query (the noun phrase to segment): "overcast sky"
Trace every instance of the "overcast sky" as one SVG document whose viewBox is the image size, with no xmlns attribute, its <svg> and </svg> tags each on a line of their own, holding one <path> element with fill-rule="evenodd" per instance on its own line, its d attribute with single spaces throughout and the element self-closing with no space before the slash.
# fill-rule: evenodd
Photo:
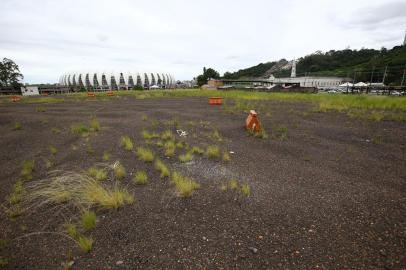
<svg viewBox="0 0 406 270">
<path fill-rule="evenodd" d="M 226 71 L 234 71 L 261 63 L 285 58 L 291 60 L 319 50 L 342 49 L 349 47 L 353 49 L 391 47 L 402 44 L 406 28 L 406 1 L 376 0 L 286 0 L 282 1 L 270 0 L 147 0 L 116 0 L 112 1 L 92 0 L 0 0 L 0 57 L 11 58 L 19 65 L 27 83 L 56 83 L 61 74 L 68 71 L 85 70 L 145 70 L 171 72 L 178 80 L 190 79 L 200 74 L 203 66 L 214 68 L 222 74 Z"/>
</svg>

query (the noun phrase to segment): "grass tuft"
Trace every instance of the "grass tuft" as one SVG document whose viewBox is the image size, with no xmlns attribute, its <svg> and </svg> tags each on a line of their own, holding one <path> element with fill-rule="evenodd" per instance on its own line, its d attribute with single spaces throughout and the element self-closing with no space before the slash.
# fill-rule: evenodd
<svg viewBox="0 0 406 270">
<path fill-rule="evenodd" d="M 218 158 L 220 155 L 220 151 L 218 147 L 219 146 L 215 146 L 211 145 L 213 146 L 208 146 L 207 150 L 206 151 L 206 155 L 210 158 Z"/>
<path fill-rule="evenodd" d="M 170 172 L 168 168 L 161 160 L 157 159 L 155 162 L 155 166 L 156 170 L 158 170 L 160 172 L 160 176 L 161 178 L 168 177 L 170 176 Z"/>
<path fill-rule="evenodd" d="M 53 146 L 49 146 L 49 150 L 52 155 L 56 155 L 58 152 L 57 148 Z"/>
<path fill-rule="evenodd" d="M 133 143 L 130 137 L 126 135 L 125 135 L 121 137 L 121 145 L 124 149 L 129 151 L 133 150 Z"/>
<path fill-rule="evenodd" d="M 126 171 L 124 166 L 118 161 L 116 161 L 113 165 L 113 169 L 115 177 L 118 180 L 123 180 L 126 175 Z"/>
<path fill-rule="evenodd" d="M 99 181 L 103 181 L 107 179 L 107 170 L 105 169 L 99 168 L 92 166 L 94 167 L 89 168 L 88 171 L 89 175 Z"/>
<path fill-rule="evenodd" d="M 199 147 L 195 146 L 193 146 L 191 150 L 191 153 L 195 154 L 199 154 L 200 155 L 204 154 L 204 150 Z"/>
<path fill-rule="evenodd" d="M 77 241 L 79 246 L 83 251 L 87 253 L 91 251 L 94 241 L 92 238 L 83 236 L 79 236 Z"/>
<path fill-rule="evenodd" d="M 23 164 L 21 172 L 21 176 L 26 180 L 32 180 L 32 173 L 34 169 L 34 161 L 32 160 L 27 160 L 23 162 Z"/>
<path fill-rule="evenodd" d="M 104 151 L 103 156 L 103 161 L 109 161 L 110 159 L 110 154 L 106 151 Z"/>
<path fill-rule="evenodd" d="M 13 191 L 10 195 L 9 199 L 9 203 L 12 205 L 14 205 L 19 203 L 22 201 L 22 197 L 24 189 L 23 188 L 23 184 L 21 180 L 19 180 L 15 183 Z"/>
<path fill-rule="evenodd" d="M 77 238 L 79 234 L 78 232 L 75 224 L 67 223 L 69 224 L 65 224 L 65 229 L 66 233 L 74 239 L 78 239 Z"/>
<path fill-rule="evenodd" d="M 51 132 L 55 134 L 60 134 L 61 132 L 62 131 L 58 128 L 55 127 L 51 128 Z"/>
<path fill-rule="evenodd" d="M 231 179 L 228 184 L 229 184 L 230 189 L 234 190 L 238 189 L 238 185 L 239 185 L 237 180 L 235 179 Z"/>
<path fill-rule="evenodd" d="M 97 132 L 99 131 L 101 127 L 100 128 L 100 123 L 97 118 L 92 118 L 90 121 L 90 126 L 91 130 Z"/>
<path fill-rule="evenodd" d="M 172 183 L 174 183 L 176 189 L 180 197 L 189 197 L 193 194 L 194 190 L 199 188 L 200 186 L 199 184 L 192 179 L 189 178 L 181 175 L 180 173 L 174 172 L 172 176 Z"/>
<path fill-rule="evenodd" d="M 147 175 L 145 171 L 138 171 L 138 173 L 137 171 L 134 177 L 133 180 L 137 185 L 144 185 L 146 184 L 148 179 Z"/>
<path fill-rule="evenodd" d="M 176 148 L 175 144 L 173 140 L 167 140 L 169 141 L 165 142 L 164 146 L 165 150 L 165 156 L 169 157 L 173 157 L 175 153 L 175 148 Z"/>
<path fill-rule="evenodd" d="M 165 130 L 161 135 L 161 139 L 164 140 L 170 140 L 174 141 L 175 138 L 173 134 L 170 130 Z"/>
<path fill-rule="evenodd" d="M 185 163 L 191 161 L 193 158 L 193 154 L 190 152 L 187 153 L 182 155 L 178 155 L 180 156 L 178 157 L 181 162 Z"/>
<path fill-rule="evenodd" d="M 96 216 L 95 212 L 87 210 L 86 210 L 82 213 L 81 218 L 81 223 L 83 228 L 87 231 L 94 229 L 96 226 Z"/>
<path fill-rule="evenodd" d="M 250 188 L 248 184 L 244 184 L 243 186 L 242 184 L 241 190 L 244 195 L 248 197 L 249 195 L 250 197 Z"/>
<path fill-rule="evenodd" d="M 145 130 L 143 130 L 142 134 L 144 139 L 148 140 L 156 138 L 159 138 L 160 137 L 159 134 L 155 133 L 156 132 L 150 133 L 149 131 Z"/>
<path fill-rule="evenodd" d="M 149 149 L 141 147 L 138 147 L 136 152 L 137 158 L 145 162 L 152 162 L 154 160 L 154 156 L 153 152 Z"/>
<path fill-rule="evenodd" d="M 79 123 L 77 124 L 73 124 L 71 127 L 71 133 L 84 137 L 88 136 L 90 131 L 88 127 L 84 124 L 83 123 Z"/>
<path fill-rule="evenodd" d="M 20 122 L 16 122 L 14 125 L 13 130 L 17 131 L 15 130 L 21 130 L 22 128 L 22 124 Z"/>
<path fill-rule="evenodd" d="M 225 162 L 229 162 L 230 160 L 230 156 L 228 152 L 224 152 L 223 155 L 223 161 Z"/>
</svg>

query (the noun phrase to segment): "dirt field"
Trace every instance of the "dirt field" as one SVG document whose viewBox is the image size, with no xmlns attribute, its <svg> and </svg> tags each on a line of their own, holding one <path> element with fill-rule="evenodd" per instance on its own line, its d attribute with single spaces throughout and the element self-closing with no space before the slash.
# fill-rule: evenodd
<svg viewBox="0 0 406 270">
<path fill-rule="evenodd" d="M 272 101 L 254 103 L 269 137 L 264 139 L 248 136 L 243 127 L 247 114 L 242 111 L 226 112 L 223 106 L 208 106 L 206 98 L 170 98 L 136 99 L 132 97 L 115 97 L 108 101 L 68 101 L 52 104 L 4 104 L 0 106 L 0 197 L 3 208 L 0 215 L 0 238 L 3 243 L 0 254 L 8 262 L 4 269 L 63 269 L 62 264 L 68 261 L 73 262 L 72 269 L 382 269 L 406 269 L 406 122 L 360 120 L 338 113 L 315 113 L 310 103 L 291 103 Z M 21 165 L 24 160 L 34 160 L 33 182 L 46 177 L 49 170 L 84 171 L 95 164 L 121 162 L 127 170 L 127 176 L 120 182 L 135 196 L 135 203 L 116 210 L 93 209 L 97 214 L 97 226 L 86 234 L 94 239 L 93 249 L 88 253 L 83 252 L 76 243 L 63 236 L 65 222 L 78 222 L 73 210 L 47 205 L 25 213 L 13 220 L 8 217 L 5 210 L 9 207 L 9 197 L 15 183 L 20 177 Z M 140 146 L 148 147 L 173 170 L 192 178 L 201 185 L 189 198 L 179 197 L 169 179 L 161 179 L 154 166 L 137 159 L 135 154 L 120 147 L 120 138 L 127 134 L 134 142 L 134 150 Z M 196 153 L 190 162 L 180 163 L 177 155 L 187 153 L 186 147 L 176 150 L 175 157 L 165 158 L 163 149 L 155 144 L 147 145 L 142 135 L 143 129 L 160 133 L 169 128 L 184 145 L 199 146 L 204 149 L 209 145 L 217 145 L 221 150 L 221 157 L 215 160 Z M 94 116 L 100 121 L 101 130 L 82 137 L 71 133 L 71 124 L 86 123 Z M 134 184 L 132 177 L 137 170 L 144 170 L 148 176 L 148 183 L 142 186 Z M 51 169 L 46 167 L 46 160 L 53 158 L 48 149 L 51 145 L 58 149 Z M 228 185 L 231 178 L 238 179 L 239 187 L 233 191 Z M 243 184 L 250 186 L 250 195 L 246 197 L 240 189 Z M 176 134 L 176 129 L 186 130 L 189 134 L 184 138 Z M 230 162 L 222 161 L 223 152 L 230 152 Z M 105 151 L 110 153 L 110 159 L 107 163 L 102 158 Z M 21 130 L 12 130 L 16 122 L 21 123 Z"/>
</svg>

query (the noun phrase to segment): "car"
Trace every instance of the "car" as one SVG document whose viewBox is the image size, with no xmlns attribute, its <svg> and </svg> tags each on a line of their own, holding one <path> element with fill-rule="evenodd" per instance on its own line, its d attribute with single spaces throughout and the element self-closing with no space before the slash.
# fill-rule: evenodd
<svg viewBox="0 0 406 270">
<path fill-rule="evenodd" d="M 391 95 L 396 96 L 401 96 L 401 93 L 397 91 L 393 91 L 392 90 Z"/>
<path fill-rule="evenodd" d="M 339 93 L 335 90 L 331 90 L 327 91 L 327 93 L 334 94 Z"/>
</svg>

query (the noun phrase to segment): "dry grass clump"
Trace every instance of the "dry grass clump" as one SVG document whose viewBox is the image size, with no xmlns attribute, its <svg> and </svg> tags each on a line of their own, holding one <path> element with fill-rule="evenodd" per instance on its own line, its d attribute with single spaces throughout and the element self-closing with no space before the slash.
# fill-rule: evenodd
<svg viewBox="0 0 406 270">
<path fill-rule="evenodd" d="M 115 177 L 118 180 L 123 180 L 126 175 L 126 171 L 124 166 L 118 161 L 116 161 L 113 165 L 113 169 Z"/>
<path fill-rule="evenodd" d="M 88 171 L 89 175 L 93 177 L 97 180 L 99 181 L 103 181 L 107 179 L 107 170 L 104 168 L 98 168 L 94 166 L 88 169 Z"/>
<path fill-rule="evenodd" d="M 66 233 L 74 239 L 76 239 L 77 238 L 79 234 L 77 228 L 75 224 L 67 223 L 69 224 L 65 224 L 65 227 Z"/>
<path fill-rule="evenodd" d="M 91 130 L 97 132 L 99 131 L 101 127 L 100 128 L 100 123 L 97 118 L 92 118 L 90 121 L 90 126 Z"/>
<path fill-rule="evenodd" d="M 170 172 L 167 166 L 159 159 L 158 158 L 155 162 L 155 166 L 156 170 L 158 170 L 160 172 L 160 176 L 161 178 L 168 177 L 170 176 Z"/>
<path fill-rule="evenodd" d="M 210 146 L 208 146 L 206 151 L 206 155 L 210 158 L 218 158 L 220 155 L 220 151 L 218 147 L 219 146 L 212 145 Z"/>
<path fill-rule="evenodd" d="M 25 160 L 23 163 L 22 169 L 20 175 L 26 180 L 32 180 L 32 173 L 34 169 L 34 161 L 32 160 Z"/>
<path fill-rule="evenodd" d="M 148 179 L 147 175 L 145 171 L 137 171 L 133 179 L 134 183 L 136 183 L 138 185 L 145 185 L 147 183 Z"/>
<path fill-rule="evenodd" d="M 83 251 L 87 253 L 91 251 L 94 241 L 91 237 L 86 237 L 82 235 L 80 236 L 79 236 L 77 241 L 79 246 Z"/>
<path fill-rule="evenodd" d="M 13 205 L 20 203 L 22 200 L 23 193 L 24 189 L 23 188 L 23 184 L 21 180 L 19 180 L 15 183 L 13 191 L 10 195 L 9 198 L 9 202 L 12 206 Z"/>
<path fill-rule="evenodd" d="M 223 141 L 223 139 L 219 132 L 217 131 L 219 130 L 214 130 L 212 134 L 210 136 L 214 141 L 221 142 Z"/>
<path fill-rule="evenodd" d="M 141 160 L 145 162 L 152 162 L 154 160 L 154 156 L 153 152 L 149 149 L 141 147 L 138 147 L 136 153 L 137 157 Z"/>
<path fill-rule="evenodd" d="M 192 179 L 189 178 L 181 175 L 180 173 L 174 172 L 172 176 L 172 183 L 174 183 L 176 189 L 180 197 L 189 197 L 193 194 L 194 190 L 199 188 L 200 186 L 199 184 Z"/>
<path fill-rule="evenodd" d="M 22 128 L 22 124 L 19 122 L 15 122 L 14 127 L 13 125 L 13 130 L 17 131 L 15 130 L 21 130 Z"/>
<path fill-rule="evenodd" d="M 178 155 L 180 156 L 178 157 L 181 162 L 185 163 L 191 161 L 193 158 L 193 154 L 190 152 L 187 153 L 182 155 Z"/>
<path fill-rule="evenodd" d="M 81 223 L 83 228 L 87 231 L 94 229 L 96 226 L 96 213 L 92 211 L 88 210 L 86 210 L 82 213 L 81 218 Z"/>
<path fill-rule="evenodd" d="M 173 134 L 170 130 L 165 130 L 161 135 L 161 139 L 164 140 L 170 140 L 174 141 L 175 138 Z"/>
<path fill-rule="evenodd" d="M 47 204 L 69 203 L 80 209 L 88 209 L 94 206 L 109 209 L 116 209 L 126 204 L 130 204 L 134 202 L 133 196 L 124 188 L 115 183 L 115 185 L 102 185 L 101 182 L 83 173 L 65 172 L 55 171 L 51 177 L 33 182 L 26 186 L 27 191 L 23 203 L 27 210 L 31 208 L 40 207 Z"/>
<path fill-rule="evenodd" d="M 133 150 L 133 143 L 130 137 L 126 135 L 125 135 L 121 137 L 121 141 L 120 145 L 126 150 L 130 151 Z"/>
<path fill-rule="evenodd" d="M 224 152 L 223 155 L 223 161 L 225 162 L 229 162 L 230 160 L 230 156 L 228 152 Z"/>
</svg>

